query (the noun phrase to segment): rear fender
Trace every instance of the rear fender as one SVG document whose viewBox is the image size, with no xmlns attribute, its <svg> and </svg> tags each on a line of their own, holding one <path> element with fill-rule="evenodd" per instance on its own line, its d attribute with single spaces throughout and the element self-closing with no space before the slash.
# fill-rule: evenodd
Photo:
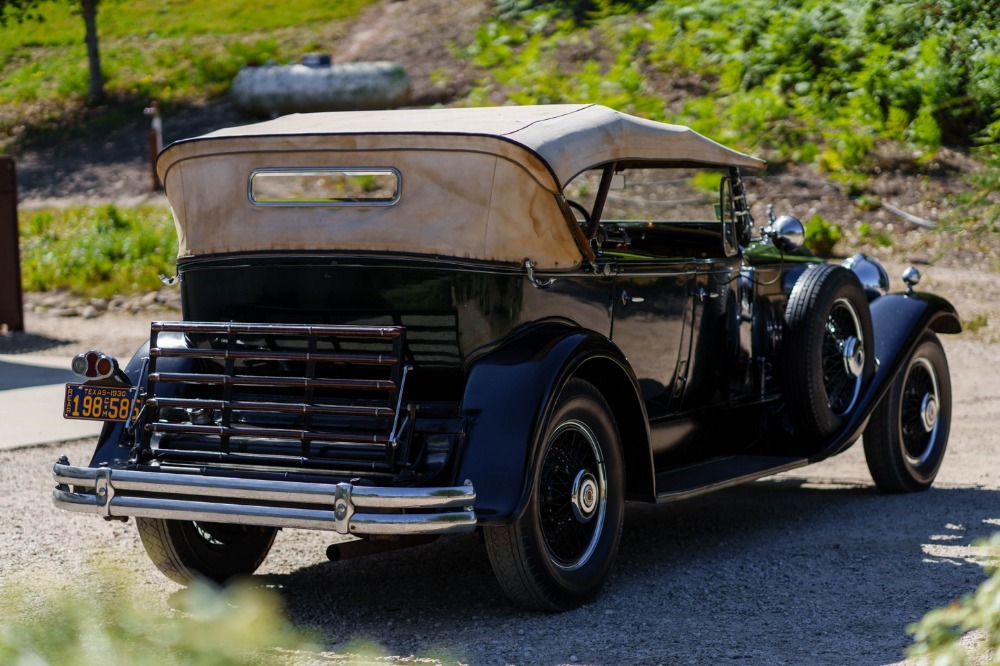
<svg viewBox="0 0 1000 666">
<path fill-rule="evenodd" d="M 872 412 L 886 393 L 911 353 L 927 329 L 939 333 L 956 334 L 961 332 L 961 323 L 954 306 L 944 298 L 928 293 L 915 292 L 906 294 L 889 294 L 873 300 L 870 305 L 877 363 L 876 371 L 855 412 L 842 433 L 819 453 L 809 460 L 815 462 L 843 451 L 860 436 Z"/>
<path fill-rule="evenodd" d="M 619 424 L 626 462 L 626 476 L 631 475 L 637 488 L 652 491 L 652 460 L 648 444 L 648 427 L 634 376 L 621 352 L 608 339 L 593 332 L 561 324 L 542 324 L 529 329 L 474 363 L 469 370 L 462 406 L 466 427 L 465 445 L 459 465 L 458 481 L 471 480 L 476 490 L 476 515 L 480 523 L 503 522 L 518 514 L 526 504 L 530 491 L 534 453 L 540 445 L 541 431 L 552 411 L 561 388 L 570 377 L 578 376 L 594 384 L 606 396 Z"/>
<path fill-rule="evenodd" d="M 133 437 L 125 433 L 125 424 L 121 422 L 105 422 L 90 464 L 92 468 L 104 463 L 112 464 L 117 461 L 126 461 L 135 442 Z M 149 340 L 133 356 L 124 370 L 131 384 L 140 388 L 140 393 L 145 392 L 147 387 L 147 377 L 144 371 L 149 354 Z M 186 372 L 192 365 L 194 360 L 185 358 L 162 358 L 157 360 L 157 371 Z"/>
</svg>

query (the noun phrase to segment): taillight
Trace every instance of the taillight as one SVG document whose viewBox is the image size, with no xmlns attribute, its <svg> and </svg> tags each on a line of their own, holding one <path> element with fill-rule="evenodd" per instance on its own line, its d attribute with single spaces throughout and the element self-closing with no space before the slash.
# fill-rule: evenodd
<svg viewBox="0 0 1000 666">
<path fill-rule="evenodd" d="M 85 353 L 75 356 L 71 364 L 72 371 L 79 376 L 89 379 L 102 379 L 110 377 L 118 371 L 119 367 L 118 363 L 116 359 L 99 351 L 92 350 Z"/>
</svg>

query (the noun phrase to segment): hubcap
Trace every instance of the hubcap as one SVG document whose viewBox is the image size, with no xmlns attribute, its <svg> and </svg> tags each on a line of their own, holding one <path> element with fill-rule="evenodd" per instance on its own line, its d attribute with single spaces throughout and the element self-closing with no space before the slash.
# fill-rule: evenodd
<svg viewBox="0 0 1000 666">
<path fill-rule="evenodd" d="M 923 398 L 921 406 L 921 418 L 924 429 L 927 433 L 932 432 L 937 421 L 938 407 L 937 398 L 932 394 L 928 393 Z"/>
<path fill-rule="evenodd" d="M 843 343 L 842 355 L 845 369 L 849 376 L 853 378 L 860 377 L 863 371 L 865 358 L 863 347 L 859 342 L 858 338 L 850 335 Z"/>
<path fill-rule="evenodd" d="M 593 517 L 598 504 L 599 490 L 597 479 L 589 470 L 580 470 L 573 482 L 573 487 L 571 491 L 571 499 L 574 517 L 581 523 L 589 522 Z"/>
</svg>

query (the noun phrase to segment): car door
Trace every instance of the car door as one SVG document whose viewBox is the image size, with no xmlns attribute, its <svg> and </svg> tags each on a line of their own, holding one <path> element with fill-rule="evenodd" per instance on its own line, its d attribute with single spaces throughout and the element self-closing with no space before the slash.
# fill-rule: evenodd
<svg viewBox="0 0 1000 666">
<path fill-rule="evenodd" d="M 688 263 L 680 261 L 633 259 L 623 255 L 616 263 L 612 328 L 612 340 L 626 355 L 637 377 L 649 417 L 655 419 L 678 411 L 684 392 L 684 381 L 690 344 L 692 307 L 689 293 L 696 275 Z"/>
</svg>

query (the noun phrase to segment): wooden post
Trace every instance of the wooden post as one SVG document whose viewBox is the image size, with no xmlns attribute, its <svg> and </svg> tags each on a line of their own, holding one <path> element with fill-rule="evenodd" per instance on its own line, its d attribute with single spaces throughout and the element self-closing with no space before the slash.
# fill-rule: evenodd
<svg viewBox="0 0 1000 666">
<path fill-rule="evenodd" d="M 7 156 L 0 156 L 0 327 L 10 331 L 24 331 L 23 307 L 19 255 L 16 173 L 14 158 Z"/>
<path fill-rule="evenodd" d="M 151 172 L 152 180 L 152 188 L 154 192 L 163 189 L 163 186 L 159 179 L 156 168 L 157 159 L 159 152 L 163 149 L 162 128 L 162 121 L 158 107 L 158 102 L 154 100 L 149 107 L 144 109 L 144 115 L 151 117 L 151 124 L 148 136 L 148 140 Z"/>
</svg>

